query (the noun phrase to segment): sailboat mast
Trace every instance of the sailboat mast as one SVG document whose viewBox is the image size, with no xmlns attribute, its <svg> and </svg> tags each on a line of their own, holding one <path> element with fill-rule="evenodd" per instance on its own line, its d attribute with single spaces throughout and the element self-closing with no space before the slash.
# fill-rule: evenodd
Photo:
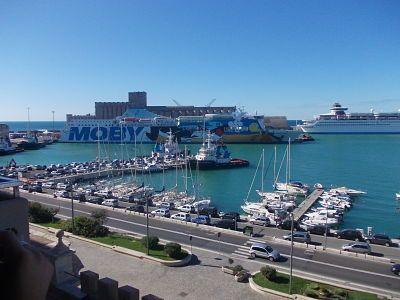
<svg viewBox="0 0 400 300">
<path fill-rule="evenodd" d="M 122 122 L 120 122 L 120 139 L 121 155 L 121 160 L 123 163 L 124 158 L 123 149 L 123 131 Z"/>
<path fill-rule="evenodd" d="M 288 178 L 288 170 L 289 158 L 288 160 L 289 154 L 289 144 L 286 148 L 286 188 L 287 190 Z"/>
<path fill-rule="evenodd" d="M 265 152 L 263 148 L 262 153 L 262 167 L 261 182 L 261 192 L 264 192 L 264 176 L 265 160 Z"/>
<path fill-rule="evenodd" d="M 184 159 L 185 163 L 185 191 L 187 194 L 188 188 L 188 172 L 187 155 L 187 147 L 186 144 L 184 149 L 185 153 Z"/>
<path fill-rule="evenodd" d="M 289 142 L 288 147 L 289 150 L 288 151 L 288 179 L 290 183 L 291 177 L 291 140 L 289 136 L 288 144 Z"/>
<path fill-rule="evenodd" d="M 276 180 L 277 182 L 276 175 L 276 167 L 277 153 L 277 149 L 275 144 L 274 149 L 274 162 L 273 173 L 274 171 L 273 186 L 275 190 Z"/>
<path fill-rule="evenodd" d="M 99 128 L 99 124 L 98 122 L 97 129 L 97 154 L 98 168 L 98 172 L 99 174 L 98 175 L 100 176 L 100 170 L 101 172 L 100 167 L 101 169 L 100 162 L 100 146 L 99 131 L 100 131 Z"/>
</svg>

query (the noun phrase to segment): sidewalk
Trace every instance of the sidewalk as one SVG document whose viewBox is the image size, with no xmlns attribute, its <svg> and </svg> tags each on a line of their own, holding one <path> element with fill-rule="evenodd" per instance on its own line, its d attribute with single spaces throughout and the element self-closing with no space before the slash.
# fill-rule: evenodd
<svg viewBox="0 0 400 300">
<path fill-rule="evenodd" d="M 199 260 L 196 264 L 184 267 L 174 268 L 163 266 L 157 263 L 145 262 L 139 259 L 115 252 L 109 249 L 76 239 L 64 237 L 64 243 L 71 242 L 71 248 L 77 251 L 76 252 L 86 269 L 99 273 L 100 277 L 110 277 L 119 281 L 120 286 L 127 284 L 140 289 L 142 295 L 151 293 L 162 297 L 166 300 L 187 299 L 250 299 L 258 300 L 265 299 L 277 300 L 282 298 L 272 295 L 266 297 L 254 291 L 250 288 L 248 283 L 239 283 L 235 281 L 233 276 L 226 274 L 221 271 L 221 266 L 228 264 L 226 257 L 222 257 L 216 254 L 205 251 L 200 251 L 196 249 L 193 251 Z M 44 232 L 39 229 L 30 228 L 32 235 L 43 235 Z M 251 271 L 255 271 L 254 266 L 242 264 L 243 266 Z"/>
</svg>

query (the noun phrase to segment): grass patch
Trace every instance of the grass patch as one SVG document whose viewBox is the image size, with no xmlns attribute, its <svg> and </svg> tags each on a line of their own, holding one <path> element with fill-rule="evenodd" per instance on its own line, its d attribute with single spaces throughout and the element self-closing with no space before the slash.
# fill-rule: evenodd
<svg viewBox="0 0 400 300">
<path fill-rule="evenodd" d="M 117 246 L 133 250 L 147 254 L 146 249 L 140 241 L 140 240 L 130 237 L 114 233 L 110 233 L 108 236 L 89 238 L 97 242 L 103 243 L 108 245 Z M 167 255 L 164 250 L 164 245 L 159 244 L 157 248 L 149 250 L 149 255 L 156 258 L 164 260 L 169 261 L 175 260 Z M 47 223 L 36 223 L 42 226 L 55 228 L 58 229 L 62 229 L 63 221 L 58 219 L 54 219 L 56 221 Z M 176 259 L 180 260 L 186 257 L 189 254 L 185 251 L 182 251 L 180 257 Z"/>
<path fill-rule="evenodd" d="M 57 229 L 62 229 L 62 221 L 58 219 L 55 219 L 54 222 L 42 223 L 35 223 L 37 224 L 45 227 L 49 227 Z"/>
<path fill-rule="evenodd" d="M 105 237 L 100 237 L 92 238 L 92 240 L 105 244 L 118 246 L 133 250 L 147 254 L 147 250 L 140 241 L 140 240 L 130 237 L 117 234 L 111 234 Z M 164 251 L 164 245 L 159 244 L 157 249 L 149 249 L 149 255 L 156 258 L 164 260 L 170 261 L 174 260 L 167 255 Z M 188 255 L 187 252 L 183 252 L 181 259 L 182 259 Z"/>
<path fill-rule="evenodd" d="M 363 300 L 376 300 L 378 299 L 377 295 L 365 292 L 347 290 L 332 286 L 331 285 L 323 284 L 304 279 L 299 277 L 293 276 L 292 279 L 292 294 L 296 294 L 305 295 L 306 292 L 309 297 L 320 299 L 325 299 L 329 298 L 334 299 Z M 270 281 L 267 279 L 259 272 L 253 276 L 253 279 L 256 284 L 262 287 L 285 293 L 289 293 L 289 275 L 277 272 L 277 277 L 275 281 Z M 314 293 L 315 291 L 314 295 L 310 294 L 309 293 L 311 289 Z M 327 296 L 326 293 L 331 293 Z M 338 295 L 342 295 L 341 297 Z"/>
</svg>

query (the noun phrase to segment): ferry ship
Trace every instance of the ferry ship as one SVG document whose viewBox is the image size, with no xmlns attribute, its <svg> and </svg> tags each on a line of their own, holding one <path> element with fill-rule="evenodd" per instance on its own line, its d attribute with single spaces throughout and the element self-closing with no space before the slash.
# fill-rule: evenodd
<svg viewBox="0 0 400 300">
<path fill-rule="evenodd" d="M 60 142 L 83 143 L 92 143 L 100 141 L 110 143 L 153 143 L 166 141 L 171 130 L 178 143 L 202 143 L 204 139 L 204 132 L 210 131 L 213 140 L 217 140 L 221 139 L 226 143 L 287 143 L 289 138 L 293 141 L 302 134 L 300 131 L 279 129 L 266 128 L 264 121 L 264 116 L 251 116 L 240 110 L 230 114 L 205 114 L 202 116 L 182 116 L 175 118 L 171 118 L 155 114 L 145 109 L 132 108 L 127 110 L 123 115 L 114 119 L 100 119 L 93 116 L 86 116 L 70 118 L 61 133 Z"/>
<path fill-rule="evenodd" d="M 314 134 L 400 134 L 400 111 L 391 113 L 378 113 L 373 110 L 369 113 L 345 113 L 349 109 L 340 105 L 339 103 L 334 103 L 329 113 L 318 115 L 313 121 L 307 121 L 303 124 L 297 126 L 301 131 Z"/>
</svg>

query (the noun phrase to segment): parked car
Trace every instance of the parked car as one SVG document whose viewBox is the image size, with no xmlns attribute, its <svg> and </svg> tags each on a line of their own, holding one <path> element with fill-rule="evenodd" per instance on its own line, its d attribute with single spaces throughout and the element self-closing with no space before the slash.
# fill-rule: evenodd
<svg viewBox="0 0 400 300">
<path fill-rule="evenodd" d="M 361 232 L 357 230 L 353 229 L 345 229 L 337 232 L 337 238 L 340 239 L 345 239 L 357 241 L 364 241 L 364 239 Z"/>
<path fill-rule="evenodd" d="M 60 197 L 67 198 L 69 197 L 69 193 L 66 191 L 58 191 L 53 194 L 55 198 L 56 197 Z"/>
<path fill-rule="evenodd" d="M 29 190 L 30 185 L 28 184 L 23 184 L 22 187 L 23 190 Z"/>
<path fill-rule="evenodd" d="M 170 217 L 170 213 L 169 209 L 160 208 L 158 209 L 157 209 L 151 212 L 150 214 L 154 216 L 169 217 Z"/>
<path fill-rule="evenodd" d="M 293 240 L 294 242 L 307 243 L 307 244 L 311 242 L 311 238 L 309 233 L 308 232 L 296 231 L 297 232 L 293 232 Z M 283 236 L 284 241 L 285 240 L 289 240 L 290 241 L 292 237 L 291 233 L 290 233 L 287 235 Z"/>
<path fill-rule="evenodd" d="M 170 202 L 157 202 L 156 205 L 157 208 L 160 208 L 169 209 L 169 210 L 174 208 L 174 203 Z"/>
<path fill-rule="evenodd" d="M 52 182 L 46 182 L 41 185 L 45 188 L 50 189 L 54 189 L 56 187 L 56 183 Z"/>
<path fill-rule="evenodd" d="M 279 260 L 280 258 L 280 254 L 277 250 L 273 250 L 273 248 L 263 243 L 255 243 L 250 247 L 249 252 L 250 257 L 254 258 L 258 257 L 265 258 L 273 262 Z"/>
<path fill-rule="evenodd" d="M 249 223 L 255 225 L 266 226 L 270 225 L 270 219 L 264 216 L 254 216 L 250 218 Z"/>
<path fill-rule="evenodd" d="M 74 200 L 78 200 L 80 202 L 85 202 L 86 200 L 86 195 L 83 193 L 75 193 L 74 195 L 73 193 L 73 198 Z"/>
<path fill-rule="evenodd" d="M 291 230 L 291 221 L 290 219 L 286 219 L 279 223 L 278 223 L 277 227 L 280 229 L 289 230 Z M 297 221 L 293 221 L 293 226 L 294 230 L 299 230 L 301 229 L 298 222 Z"/>
<path fill-rule="evenodd" d="M 366 254 L 370 254 L 371 252 L 371 248 L 369 244 L 365 242 L 352 242 L 342 246 L 342 250 L 345 251 L 359 253 Z"/>
<path fill-rule="evenodd" d="M 194 209 L 193 205 L 188 204 L 184 204 L 186 205 L 179 206 L 177 209 L 182 212 L 190 213 L 194 213 L 195 210 Z"/>
<path fill-rule="evenodd" d="M 367 236 L 363 239 L 365 239 L 367 243 L 375 244 L 384 245 L 389 247 L 393 245 L 392 241 L 391 240 L 388 235 L 382 234 L 374 234 L 370 236 Z"/>
<path fill-rule="evenodd" d="M 227 212 L 229 213 L 224 213 L 220 216 L 222 220 L 223 219 L 231 219 L 236 221 L 240 221 L 240 214 L 236 212 Z"/>
<path fill-rule="evenodd" d="M 178 213 L 171 215 L 171 219 L 175 219 L 183 221 L 185 221 L 189 222 L 191 219 L 191 218 L 190 214 L 181 212 L 179 213 Z"/>
<path fill-rule="evenodd" d="M 219 217 L 218 210 L 216 207 L 206 207 L 208 208 L 203 208 L 198 211 L 198 214 L 201 215 L 209 215 L 210 217 L 217 218 Z"/>
<path fill-rule="evenodd" d="M 42 193 L 43 191 L 41 186 L 37 185 L 33 185 L 29 187 L 28 191 L 29 193 L 34 192 Z"/>
<path fill-rule="evenodd" d="M 131 211 L 142 213 L 146 212 L 145 211 L 144 207 L 141 205 L 130 205 L 132 206 L 128 206 L 126 209 L 126 210 Z"/>
<path fill-rule="evenodd" d="M 118 207 L 118 200 L 116 199 L 105 199 L 101 204 L 105 206 L 114 207 Z"/>
<path fill-rule="evenodd" d="M 391 272 L 392 272 L 396 275 L 400 275 L 400 264 L 393 264 L 391 267 Z"/>
<path fill-rule="evenodd" d="M 235 220 L 229 219 L 220 219 L 222 220 L 218 220 L 212 223 L 213 226 L 221 228 L 235 230 L 236 228 Z"/>
<path fill-rule="evenodd" d="M 316 225 L 304 226 L 304 227 L 300 225 L 300 227 L 306 231 L 308 231 L 310 234 L 325 235 L 325 232 L 327 232 L 327 235 L 330 236 L 331 234 L 330 228 L 323 225 L 318 224 L 314 224 Z"/>
<path fill-rule="evenodd" d="M 86 198 L 86 202 L 96 204 L 103 204 L 101 203 L 105 200 L 103 198 L 95 196 L 89 196 Z"/>
<path fill-rule="evenodd" d="M 207 215 L 201 215 L 191 218 L 191 222 L 199 224 L 204 224 L 209 225 L 211 220 L 209 216 Z"/>
</svg>

